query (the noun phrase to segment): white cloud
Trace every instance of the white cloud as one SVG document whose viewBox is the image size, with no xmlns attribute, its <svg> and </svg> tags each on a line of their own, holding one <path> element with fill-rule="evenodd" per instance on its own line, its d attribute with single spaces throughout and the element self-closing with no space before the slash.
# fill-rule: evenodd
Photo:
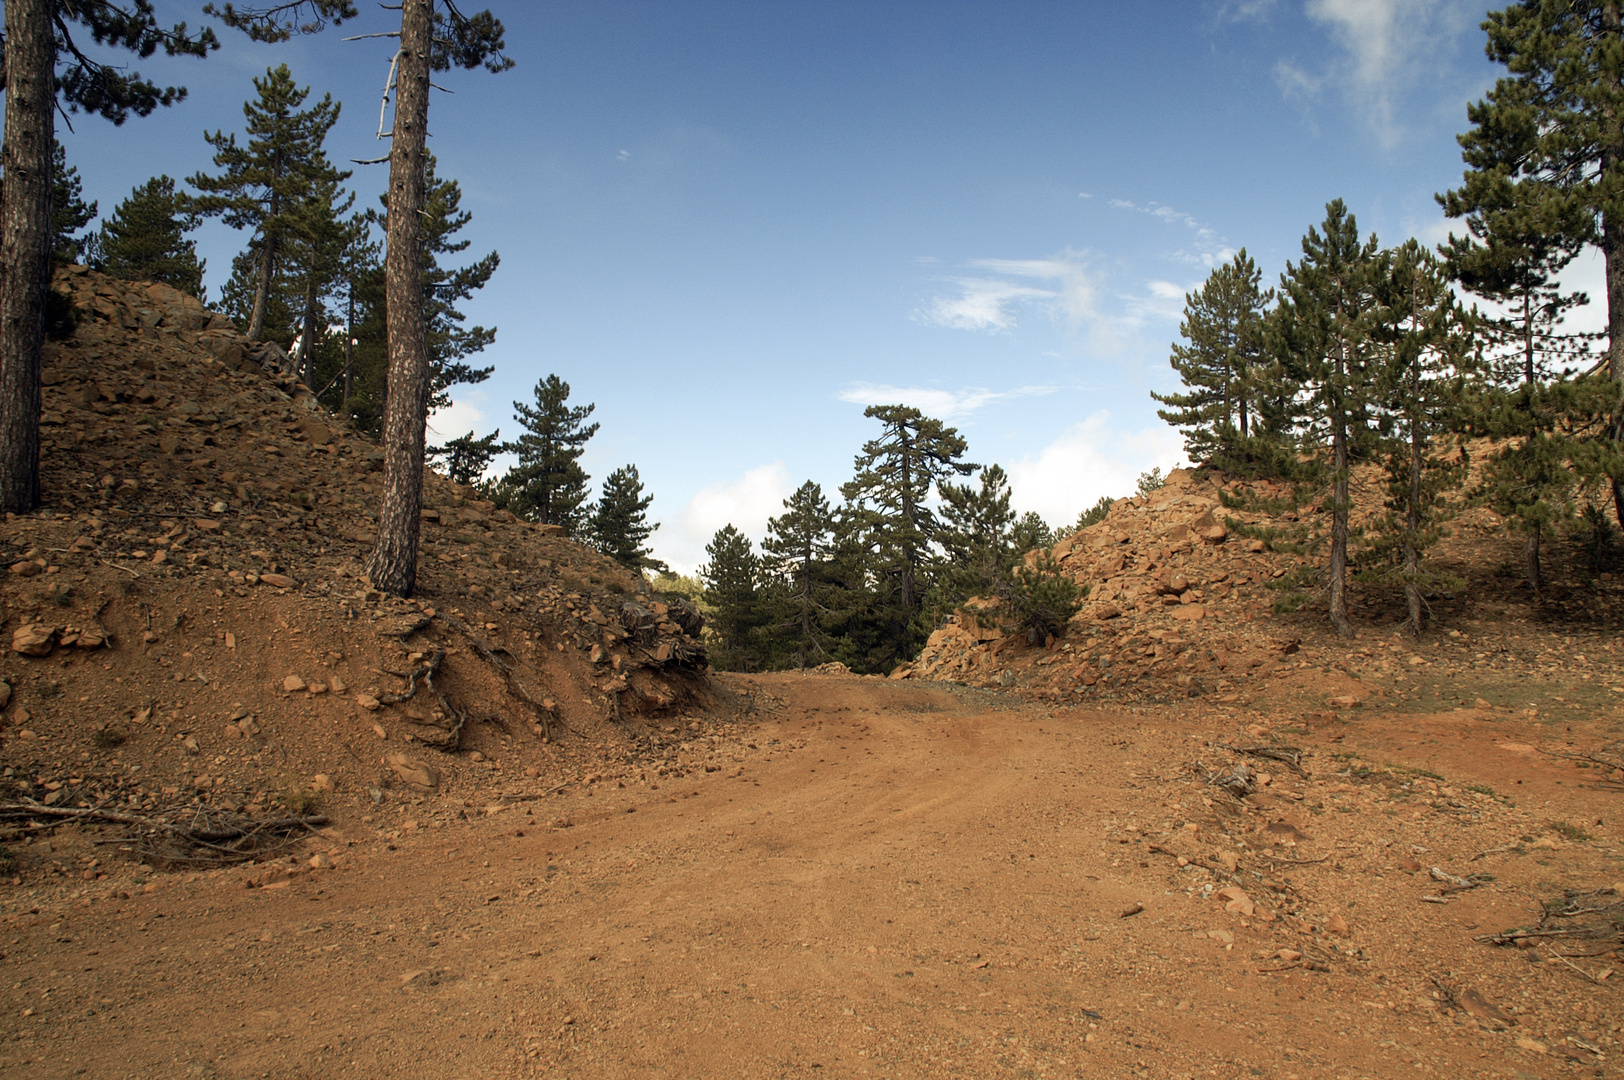
<svg viewBox="0 0 1624 1080">
<path fill-rule="evenodd" d="M 957 297 L 934 297 L 928 307 L 915 315 L 917 319 L 940 326 L 955 329 L 999 331 L 1010 329 L 1018 324 L 1015 308 L 1016 302 L 1052 298 L 1055 294 L 1050 291 L 1001 281 L 975 278 L 954 279 L 961 291 Z"/>
<path fill-rule="evenodd" d="M 979 387 L 972 387 L 954 391 L 920 387 L 901 387 L 863 383 L 857 383 L 842 390 L 836 395 L 839 400 L 865 406 L 901 404 L 917 408 L 928 416 L 945 421 L 963 418 L 986 405 L 1018 398 L 1043 395 L 1055 392 L 1053 387 L 1032 386 L 997 392 Z"/>
<path fill-rule="evenodd" d="M 427 423 L 427 442 L 429 446 L 439 445 L 451 439 L 459 438 L 471 431 L 482 438 L 493 430 L 488 417 L 488 397 L 482 389 L 464 388 L 462 398 L 453 400 L 449 406 L 430 413 Z M 487 475 L 499 475 L 517 461 L 515 455 L 499 455 L 487 469 Z"/>
<path fill-rule="evenodd" d="M 1384 146 L 1391 148 L 1406 134 L 1398 115 L 1397 95 L 1440 71 L 1440 59 L 1451 39 L 1472 28 L 1483 8 L 1458 0 L 1308 0 L 1304 10 L 1310 19 L 1324 27 L 1343 54 L 1318 75 L 1284 59 L 1278 64 L 1274 75 L 1284 97 L 1306 108 L 1327 84 L 1335 84 L 1349 98 Z"/>
<path fill-rule="evenodd" d="M 1159 280 L 1146 281 L 1142 291 L 1112 290 L 1101 293 L 1102 275 L 1091 270 L 1089 252 L 1068 249 L 1053 257 L 1034 259 L 980 258 L 967 264 L 986 275 L 956 280 L 962 291 L 957 297 L 936 297 L 927 308 L 914 314 L 917 320 L 949 328 L 1000 331 L 1018 326 L 1017 310 L 1021 305 L 1038 307 L 1096 356 L 1118 356 L 1133 348 L 1137 334 L 1148 323 L 1176 322 L 1182 316 L 1184 292 L 1195 287 Z M 1111 206 L 1141 213 L 1192 234 L 1200 251 L 1180 250 L 1171 260 L 1208 269 L 1234 256 L 1234 250 L 1220 241 L 1213 230 L 1182 211 L 1152 203 L 1143 205 L 1112 198 Z M 980 391 L 919 390 L 908 391 L 920 396 L 907 402 L 939 416 L 954 408 L 968 411 L 958 395 Z M 842 399 L 871 404 L 888 400 L 869 396 L 865 386 L 843 392 Z"/>
<path fill-rule="evenodd" d="M 453 400 L 448 407 L 430 412 L 427 424 L 430 443 L 459 437 L 471 431 L 482 436 L 489 430 L 483 395 L 475 392 L 459 400 Z"/>
<path fill-rule="evenodd" d="M 1261 19 L 1266 17 L 1276 5 L 1277 0 L 1225 0 L 1217 5 L 1214 14 L 1219 21 L 1236 22 L 1251 19 Z"/>
<path fill-rule="evenodd" d="M 952 279 L 960 291 L 958 296 L 933 298 L 927 307 L 913 314 L 916 320 L 954 329 L 1001 331 L 1018 326 L 1017 308 L 1026 304 L 1038 304 L 1050 315 L 1075 324 L 1096 319 L 1095 302 L 1096 277 L 1089 272 L 1087 253 L 1069 250 L 1048 259 L 1010 259 L 988 258 L 971 260 L 970 267 L 996 275 Z M 1044 282 L 1046 287 L 1023 283 L 1011 279 Z"/>
<path fill-rule="evenodd" d="M 719 529 L 731 524 L 757 543 L 765 535 L 767 520 L 784 512 L 783 502 L 794 490 L 788 471 L 781 461 L 748 470 L 736 480 L 712 485 L 695 494 L 672 521 L 667 521 L 651 538 L 650 543 L 656 557 L 666 562 L 678 573 L 693 574 L 707 559 L 705 548 Z"/>
<path fill-rule="evenodd" d="M 1312 75 L 1291 61 L 1281 60 L 1275 66 L 1274 75 L 1283 97 L 1289 102 L 1304 106 L 1317 97 L 1325 79 Z"/>
<path fill-rule="evenodd" d="M 1200 286 L 1195 285 L 1184 287 L 1165 281 L 1154 280 L 1146 283 L 1146 295 L 1123 297 L 1124 307 L 1128 319 L 1136 325 L 1151 321 L 1177 322 L 1183 317 L 1186 293 Z"/>
<path fill-rule="evenodd" d="M 1232 258 L 1237 251 L 1224 242 L 1214 229 L 1186 212 L 1154 202 L 1139 204 L 1128 200 L 1115 198 L 1109 201 L 1113 208 L 1136 211 L 1169 224 L 1182 226 L 1192 234 L 1195 250 L 1181 249 L 1173 253 L 1173 258 L 1178 261 L 1211 268 Z"/>
<path fill-rule="evenodd" d="M 1172 427 L 1160 424 L 1137 431 L 1123 431 L 1113 427 L 1109 412 L 1099 411 L 1071 427 L 1035 456 L 1023 458 L 1008 466 L 1014 508 L 1022 512 L 1035 511 L 1052 525 L 1068 525 L 1102 496 L 1120 497 L 1133 494 L 1138 475 L 1158 466 L 1165 471 L 1184 462 L 1182 436 Z"/>
<path fill-rule="evenodd" d="M 1459 220 L 1446 218 L 1441 214 L 1421 220 L 1406 219 L 1403 224 L 1404 234 L 1417 240 L 1428 249 L 1436 250 L 1438 246 L 1448 240 L 1452 232 L 1462 234 L 1466 232 L 1465 223 Z"/>
</svg>

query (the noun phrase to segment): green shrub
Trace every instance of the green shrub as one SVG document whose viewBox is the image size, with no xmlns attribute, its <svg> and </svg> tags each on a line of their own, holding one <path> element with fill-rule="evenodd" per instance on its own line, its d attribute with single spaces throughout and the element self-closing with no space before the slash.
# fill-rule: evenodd
<svg viewBox="0 0 1624 1080">
<path fill-rule="evenodd" d="M 1079 610 L 1085 590 L 1063 572 L 1052 556 L 1046 552 L 1041 554 L 1031 566 L 1016 566 L 1002 606 L 1004 628 L 1011 632 L 1024 632 L 1032 644 L 1042 643 L 1049 636 L 1061 637 L 1070 618 Z"/>
<path fill-rule="evenodd" d="M 1104 520 L 1115 500 L 1108 496 L 1102 496 L 1095 504 L 1081 513 L 1074 528 L 1078 530 L 1087 528 Z"/>
</svg>

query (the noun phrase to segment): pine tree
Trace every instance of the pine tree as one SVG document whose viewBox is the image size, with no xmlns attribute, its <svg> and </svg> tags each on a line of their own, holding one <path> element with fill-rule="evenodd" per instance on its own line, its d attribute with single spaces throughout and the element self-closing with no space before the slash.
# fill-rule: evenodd
<svg viewBox="0 0 1624 1080">
<path fill-rule="evenodd" d="M 1579 479 L 1569 458 L 1570 445 L 1564 433 L 1560 388 L 1535 384 L 1529 384 L 1497 399 L 1483 427 L 1504 439 L 1489 458 L 1477 494 L 1489 507 L 1504 517 L 1509 529 L 1524 536 L 1524 578 L 1535 601 L 1543 599 L 1547 588 L 1542 556 L 1547 541 L 1572 522 Z"/>
<path fill-rule="evenodd" d="M 592 545 L 624 566 L 636 571 L 665 569 L 665 563 L 651 557 L 651 551 L 643 545 L 660 526 L 647 520 L 647 510 L 652 501 L 652 495 L 645 495 L 636 465 L 627 465 L 611 473 L 605 480 L 602 491 L 587 523 L 587 535 Z"/>
<path fill-rule="evenodd" d="M 61 143 L 53 140 L 52 154 L 51 223 L 53 260 L 60 264 L 85 263 L 96 234 L 74 235 L 88 226 L 98 214 L 97 202 L 84 203 L 82 184 L 76 168 L 67 165 L 65 151 Z"/>
<path fill-rule="evenodd" d="M 830 637 L 825 628 L 829 612 L 830 575 L 828 567 L 833 539 L 830 507 L 819 485 L 809 480 L 784 502 L 785 514 L 769 519 L 767 535 L 762 544 L 764 569 L 782 582 L 772 629 L 790 665 L 800 669 L 829 654 Z"/>
<path fill-rule="evenodd" d="M 239 328 L 247 326 L 253 319 L 260 281 L 261 259 L 256 248 L 252 245 L 233 256 L 231 273 L 221 287 L 219 307 Z M 285 262 L 280 263 L 270 282 L 260 315 L 263 329 L 259 340 L 275 342 L 285 350 L 291 349 L 296 316 L 293 301 L 297 291 L 297 278 Z"/>
<path fill-rule="evenodd" d="M 472 430 L 463 436 L 448 441 L 442 446 L 428 448 L 427 455 L 430 459 L 446 457 L 446 474 L 454 483 L 466 485 L 477 484 L 493 457 L 502 450 L 502 444 L 498 443 L 499 429 L 486 436 L 477 438 Z"/>
<path fill-rule="evenodd" d="M 850 501 L 834 509 L 832 542 L 826 572 L 831 585 L 826 626 L 833 640 L 833 658 L 860 674 L 885 673 L 916 654 L 921 638 L 915 615 L 899 608 L 894 599 L 897 573 L 893 559 L 883 558 L 878 521 L 872 513 Z"/>
<path fill-rule="evenodd" d="M 100 269 L 110 275 L 131 280 L 161 282 L 202 299 L 205 263 L 196 256 L 195 243 L 184 235 L 197 227 L 201 220 L 184 195 L 176 193 L 174 179 L 161 175 L 136 188 L 102 225 L 99 242 Z"/>
<path fill-rule="evenodd" d="M 465 252 L 472 241 L 454 238 L 473 218 L 460 208 L 461 192 L 456 179 L 440 179 L 435 173 L 436 159 L 430 154 L 423 212 L 425 311 L 432 380 L 430 410 L 450 405 L 449 388 L 456 385 L 475 384 L 488 380 L 493 367 L 474 368 L 467 360 L 494 342 L 497 328 L 463 327 L 466 317 L 456 306 L 487 285 L 501 261 L 494 250 L 470 265 L 454 268 L 441 266 L 441 257 Z"/>
<path fill-rule="evenodd" d="M 959 484 L 944 480 L 939 483 L 942 525 L 938 538 L 943 551 L 944 570 L 938 581 L 938 606 L 944 613 L 973 597 L 993 597 L 1004 583 L 1017 558 L 1010 532 L 1017 518 L 1012 508 L 1007 473 L 995 463 L 980 470 L 979 485 Z"/>
<path fill-rule="evenodd" d="M 1454 298 L 1443 264 L 1413 239 L 1385 254 L 1372 335 L 1381 351 L 1373 392 L 1383 419 L 1388 494 L 1384 512 L 1367 541 L 1362 579 L 1397 583 L 1403 588 L 1408 616 L 1404 627 L 1418 636 L 1426 623 L 1425 593 L 1436 588 L 1459 588 L 1459 579 L 1424 566 L 1425 552 L 1443 536 L 1443 525 L 1454 513 L 1446 497 L 1464 481 L 1466 465 L 1465 447 L 1439 442 L 1458 423 L 1463 404 L 1462 381 L 1475 373 L 1473 324 Z"/>
<path fill-rule="evenodd" d="M 1303 259 L 1295 265 L 1288 263 L 1281 280 L 1280 301 L 1271 324 L 1271 346 L 1290 380 L 1303 388 L 1310 444 L 1329 449 L 1331 527 L 1329 563 L 1326 572 L 1330 621 L 1339 635 L 1346 637 L 1353 632 L 1347 616 L 1346 577 L 1348 567 L 1351 463 L 1355 453 L 1368 453 L 1373 443 L 1369 397 L 1374 373 L 1371 366 L 1370 330 L 1379 273 L 1378 246 L 1375 237 L 1360 241 L 1356 220 L 1339 198 L 1328 204 L 1323 234 L 1312 226 L 1302 242 Z"/>
<path fill-rule="evenodd" d="M 430 370 L 429 411 L 449 406 L 451 386 L 484 382 L 494 369 L 473 367 L 466 359 L 494 342 L 496 328 L 462 327 L 465 317 L 457 306 L 487 284 L 500 262 L 495 251 L 467 267 L 442 267 L 440 257 L 465 250 L 471 243 L 454 237 L 472 218 L 460 208 L 461 188 L 455 179 L 441 179 L 433 173 L 434 160 L 431 154 L 422 222 L 424 250 L 423 275 L 427 293 L 424 303 Z M 361 315 L 352 335 L 357 342 L 356 399 L 349 410 L 359 415 L 358 423 L 371 431 L 381 417 L 386 381 L 388 306 L 381 267 L 369 276 L 364 272 L 352 278 Z M 381 220 L 387 228 L 387 199 Z"/>
<path fill-rule="evenodd" d="M 345 271 L 347 254 L 358 244 L 365 242 L 372 218 L 364 213 L 350 213 L 356 197 L 339 186 L 348 173 L 339 173 L 323 178 L 304 194 L 294 210 L 296 222 L 285 257 L 300 285 L 299 335 L 291 354 L 307 386 L 318 389 L 318 356 L 330 335 L 327 330 L 335 321 L 327 307 Z"/>
<path fill-rule="evenodd" d="M 1086 590 L 1064 571 L 1048 551 L 1038 553 L 1031 561 L 1015 566 L 998 594 L 1002 602 L 998 611 L 999 621 L 1007 631 L 1024 633 L 1031 645 L 1048 644 L 1063 635 L 1070 619 L 1080 608 Z"/>
<path fill-rule="evenodd" d="M 388 224 L 385 276 L 388 313 L 388 393 L 383 425 L 385 464 L 384 492 L 378 517 L 378 542 L 365 564 L 372 583 L 383 591 L 406 597 L 415 586 L 428 406 L 433 394 L 422 265 L 428 107 L 431 72 L 483 66 L 494 74 L 514 65 L 504 54 L 504 27 L 488 10 L 468 17 L 449 1 L 445 16 L 436 13 L 434 0 L 403 0 L 393 83 L 396 106 L 391 139 L 389 193 L 394 213 Z M 204 8 L 259 41 L 278 41 L 356 16 L 351 0 L 292 0 L 264 6 Z"/>
<path fill-rule="evenodd" d="M 960 461 L 968 447 L 956 430 L 924 415 L 915 407 L 895 405 L 867 407 L 864 416 L 881 421 L 883 435 L 865 444 L 855 463 L 856 477 L 842 486 L 842 496 L 862 512 L 883 566 L 879 569 L 904 621 L 912 619 L 920 609 L 931 546 L 939 531 L 938 521 L 926 502 L 938 481 L 956 475 L 970 475 L 978 466 Z"/>
<path fill-rule="evenodd" d="M 1536 270 L 1560 260 L 1564 252 L 1584 244 L 1598 247 L 1605 262 L 1607 313 L 1606 367 L 1614 380 L 1624 381 L 1624 138 L 1618 119 L 1624 112 L 1624 9 L 1612 0 L 1523 0 L 1487 15 L 1487 55 L 1508 70 L 1486 97 L 1467 108 L 1472 129 L 1458 137 L 1469 174 L 1451 209 L 1477 211 L 1491 238 L 1511 247 L 1528 235 L 1544 232 L 1548 238 L 1534 247 L 1546 257 L 1531 261 Z M 1512 187 L 1514 212 L 1499 218 L 1488 212 L 1504 186 Z M 1624 478 L 1615 473 L 1608 477 L 1620 523 L 1624 525 Z M 1602 436 L 1617 442 L 1624 438 L 1624 417 L 1619 417 Z M 1509 238 L 1492 238 L 1495 225 L 1509 224 Z M 1622 456 L 1613 450 L 1598 457 L 1614 460 Z"/>
<path fill-rule="evenodd" d="M 708 562 L 699 569 L 699 576 L 705 586 L 704 599 L 711 610 L 709 625 L 718 638 L 718 647 L 708 651 L 712 663 L 721 670 L 757 670 L 761 665 L 760 632 L 767 621 L 760 589 L 761 562 L 748 539 L 730 524 L 717 531 L 706 547 Z"/>
<path fill-rule="evenodd" d="M 330 333 L 319 338 L 315 356 L 316 378 L 310 385 L 327 408 L 350 419 L 359 429 L 376 432 L 383 402 L 366 393 L 367 386 L 382 387 L 387 347 L 382 334 L 363 337 L 358 320 L 367 318 L 370 308 L 366 297 L 378 296 L 377 307 L 382 308 L 383 285 L 380 246 L 373 237 L 372 227 L 380 219 L 369 210 L 340 219 L 342 247 L 335 252 L 326 248 L 330 261 L 324 265 L 323 308 L 330 325 L 342 323 L 346 333 L 340 338 Z"/>
<path fill-rule="evenodd" d="M 167 29 L 159 25 L 148 0 L 126 5 L 111 0 L 69 5 L 56 0 L 8 0 L 4 8 L 3 62 L 5 101 L 4 133 L 0 141 L 0 174 L 7 179 L 0 193 L 0 405 L 0 512 L 32 512 L 42 500 L 39 470 L 42 360 L 54 233 L 50 214 L 55 110 L 97 114 L 118 126 L 133 112 L 141 117 L 184 98 L 185 88 L 157 86 L 135 72 L 92 59 L 72 44 L 71 34 L 79 30 L 96 43 L 150 57 L 161 48 L 170 56 L 204 56 L 218 45 L 210 30 L 191 36 L 183 23 Z"/>
<path fill-rule="evenodd" d="M 1079 531 L 1105 520 L 1115 499 L 1109 496 L 1101 496 L 1096 503 L 1081 512 L 1072 530 Z"/>
<path fill-rule="evenodd" d="M 257 271 L 249 320 L 245 331 L 250 340 L 260 340 L 264 332 L 267 301 L 286 251 L 298 238 L 304 202 L 325 185 L 340 182 L 350 174 L 333 169 L 323 149 L 324 140 L 339 117 L 341 106 L 328 94 L 308 109 L 300 109 L 311 91 L 297 87 L 285 63 L 252 80 L 258 98 L 243 104 L 247 144 L 239 147 L 235 133 L 206 132 L 204 138 L 215 150 L 213 162 L 222 171 L 216 175 L 197 173 L 187 182 L 204 194 L 195 199 L 196 208 L 207 216 L 218 216 L 232 228 L 250 230 Z"/>
<path fill-rule="evenodd" d="M 1271 374 L 1263 348 L 1264 319 L 1274 293 L 1260 289 L 1261 273 L 1243 248 L 1230 262 L 1214 269 L 1201 289 L 1186 295 L 1185 315 L 1179 331 L 1188 344 L 1174 344 L 1170 362 L 1183 381 L 1185 392 L 1162 395 L 1153 391 L 1151 397 L 1171 408 L 1158 410 L 1158 417 L 1185 430 L 1185 452 L 1192 462 L 1213 464 L 1225 469 L 1248 469 L 1275 456 L 1263 453 L 1262 436 L 1273 433 L 1264 421 L 1264 390 Z"/>
<path fill-rule="evenodd" d="M 360 430 L 376 435 L 381 431 L 385 402 L 388 362 L 386 284 L 384 268 L 378 260 L 378 247 L 363 244 L 346 255 L 343 288 L 346 321 L 349 331 L 346 355 L 341 359 L 345 371 L 339 377 L 349 385 L 347 395 L 336 382 L 323 400 L 333 402 Z"/>
<path fill-rule="evenodd" d="M 1014 555 L 1023 556 L 1028 552 L 1051 546 L 1059 537 L 1053 528 L 1035 511 L 1028 511 L 1017 518 L 1010 530 L 1010 545 Z"/>
<path fill-rule="evenodd" d="M 572 407 L 567 404 L 571 386 L 552 373 L 534 386 L 535 406 L 514 401 L 515 418 L 525 430 L 517 439 L 504 445 L 502 450 L 518 454 L 518 463 L 502 479 L 505 507 L 529 521 L 563 526 L 567 533 L 573 533 L 582 521 L 582 505 L 587 500 L 589 476 L 579 464 L 585 445 L 599 429 L 598 423 L 585 423 L 596 407 L 592 404 Z"/>
<path fill-rule="evenodd" d="M 1549 380 L 1565 365 L 1584 365 L 1596 335 L 1562 329 L 1566 313 L 1589 303 L 1586 293 L 1564 291 L 1558 277 L 1581 251 L 1586 228 L 1583 209 L 1576 201 L 1543 199 L 1535 186 L 1514 184 L 1503 167 L 1467 172 L 1463 187 L 1436 197 L 1448 216 L 1465 219 L 1467 236 L 1452 235 L 1442 248 L 1451 278 L 1501 311 L 1499 317 L 1481 320 L 1479 332 L 1491 342 L 1497 354 L 1496 380 L 1506 384 Z"/>
</svg>

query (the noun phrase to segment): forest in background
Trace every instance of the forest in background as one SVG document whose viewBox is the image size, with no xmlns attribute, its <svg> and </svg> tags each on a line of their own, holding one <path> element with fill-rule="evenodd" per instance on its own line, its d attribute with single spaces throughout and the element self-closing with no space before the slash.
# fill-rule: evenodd
<svg viewBox="0 0 1624 1080">
<path fill-rule="evenodd" d="M 1413 240 L 1388 248 L 1360 233 L 1352 211 L 1335 199 L 1271 289 L 1244 249 L 1189 295 L 1171 361 L 1183 388 L 1158 397 L 1161 417 L 1184 432 L 1190 461 L 1231 475 L 1277 481 L 1265 508 L 1290 524 L 1257 535 L 1309 557 L 1280 604 L 1323 604 L 1336 631 L 1347 635 L 1349 581 L 1401 587 L 1414 634 L 1425 629 L 1430 598 L 1458 586 L 1426 558 L 1463 505 L 1489 505 L 1524 539 L 1524 576 L 1537 597 L 1547 588 L 1544 552 L 1553 541 L 1579 543 L 1597 572 L 1617 557 L 1624 432 L 1624 137 L 1619 15 L 1610 5 L 1522 3 L 1488 15 L 1487 51 L 1508 73 L 1469 112 L 1463 184 L 1438 200 L 1465 229 L 1434 251 Z M 1060 531 L 1033 515 L 1015 515 L 1004 470 L 972 463 L 959 432 L 902 404 L 869 408 L 881 431 L 856 456 L 853 477 L 832 494 L 808 480 L 772 520 L 760 551 L 731 524 L 712 537 L 697 588 L 712 616 L 719 666 L 758 669 L 841 661 L 860 671 L 884 671 L 912 655 L 935 624 L 971 597 L 998 598 L 1008 626 L 1041 641 L 1062 631 L 1079 593 L 1038 551 L 1105 512 L 1105 499 Z M 215 216 L 247 236 L 217 303 L 253 339 L 277 342 L 321 401 L 368 432 L 380 432 L 387 400 L 388 306 L 379 230 L 388 227 L 388 202 L 362 207 L 324 148 L 341 104 L 311 95 L 283 64 L 254 79 L 241 132 L 209 132 L 214 168 L 183 180 L 157 176 L 135 189 L 95 230 L 75 172 L 54 146 L 51 221 L 53 255 L 126 277 L 162 281 L 201 296 L 203 267 L 186 233 Z M 554 374 L 537 383 L 534 404 L 515 402 L 516 440 L 468 435 L 427 450 L 449 473 L 525 519 L 558 527 L 638 570 L 663 571 L 648 549 L 650 500 L 632 463 L 605 477 L 595 501 L 580 461 L 594 406 L 570 406 L 568 384 Z M 433 375 L 423 410 L 446 404 L 452 387 L 489 378 L 476 361 L 497 330 L 469 324 L 460 309 L 499 269 L 496 251 L 466 262 L 460 189 L 426 160 L 421 296 Z M 1565 320 L 1592 298 L 1562 287 L 1562 272 L 1588 247 L 1607 261 L 1607 333 L 1576 333 Z M 1355 529 L 1348 476 L 1358 464 L 1380 465 L 1387 482 L 1371 524 Z M 490 460 L 509 451 L 519 462 L 501 477 L 485 476 Z M 1467 446 L 1492 446 L 1469 486 Z"/>
</svg>

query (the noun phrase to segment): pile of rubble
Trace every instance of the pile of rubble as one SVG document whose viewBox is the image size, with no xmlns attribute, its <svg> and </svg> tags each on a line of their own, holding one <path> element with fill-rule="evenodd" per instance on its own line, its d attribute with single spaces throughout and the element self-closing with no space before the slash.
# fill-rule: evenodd
<svg viewBox="0 0 1624 1080">
<path fill-rule="evenodd" d="M 1062 539 L 1049 552 L 1064 571 L 1086 589 L 1086 598 L 1062 637 L 1035 648 L 999 628 L 996 601 L 972 601 L 932 634 L 917 660 L 894 671 L 893 676 L 1016 688 L 1063 700 L 1173 700 L 1213 694 L 1220 701 L 1234 701 L 1242 689 L 1298 651 L 1299 641 L 1323 633 L 1323 614 L 1275 615 L 1281 580 L 1304 566 L 1304 558 L 1231 533 L 1231 524 L 1252 532 L 1296 523 L 1235 506 L 1262 506 L 1286 492 L 1270 483 L 1247 484 L 1207 470 L 1178 469 L 1154 492 L 1114 502 L 1106 519 Z M 1506 556 L 1486 536 L 1507 545 L 1499 519 L 1482 508 L 1470 510 L 1453 524 L 1459 542 L 1435 552 L 1433 557 L 1456 562 Z M 1380 508 L 1379 479 L 1373 473 L 1356 477 L 1361 507 Z M 1356 598 L 1372 616 L 1395 598 L 1367 594 Z M 1507 578 L 1498 592 L 1515 591 L 1517 581 Z"/>
<path fill-rule="evenodd" d="M 293 790 L 376 791 L 433 776 L 438 787 L 562 771 L 594 775 L 635 744 L 654 754 L 689 731 L 685 709 L 709 696 L 699 616 L 683 599 L 658 596 L 647 580 L 550 529 L 522 521 L 436 473 L 426 475 L 418 590 L 408 601 L 372 590 L 362 568 L 373 541 L 382 479 L 382 452 L 294 378 L 279 347 L 250 343 L 220 314 L 168 286 L 122 281 L 70 266 L 54 282 L 79 314 L 71 336 L 47 344 L 43 375 L 42 464 L 44 510 L 7 519 L 0 541 L 0 674 L 0 749 L 12 786 L 65 803 L 113 797 L 128 805 L 163 804 L 181 796 L 253 807 Z M 452 758 L 394 761 L 388 743 L 462 751 Z M 415 671 L 443 651 L 432 694 L 416 693 Z M 378 754 L 358 750 L 361 738 L 382 741 Z"/>
</svg>

